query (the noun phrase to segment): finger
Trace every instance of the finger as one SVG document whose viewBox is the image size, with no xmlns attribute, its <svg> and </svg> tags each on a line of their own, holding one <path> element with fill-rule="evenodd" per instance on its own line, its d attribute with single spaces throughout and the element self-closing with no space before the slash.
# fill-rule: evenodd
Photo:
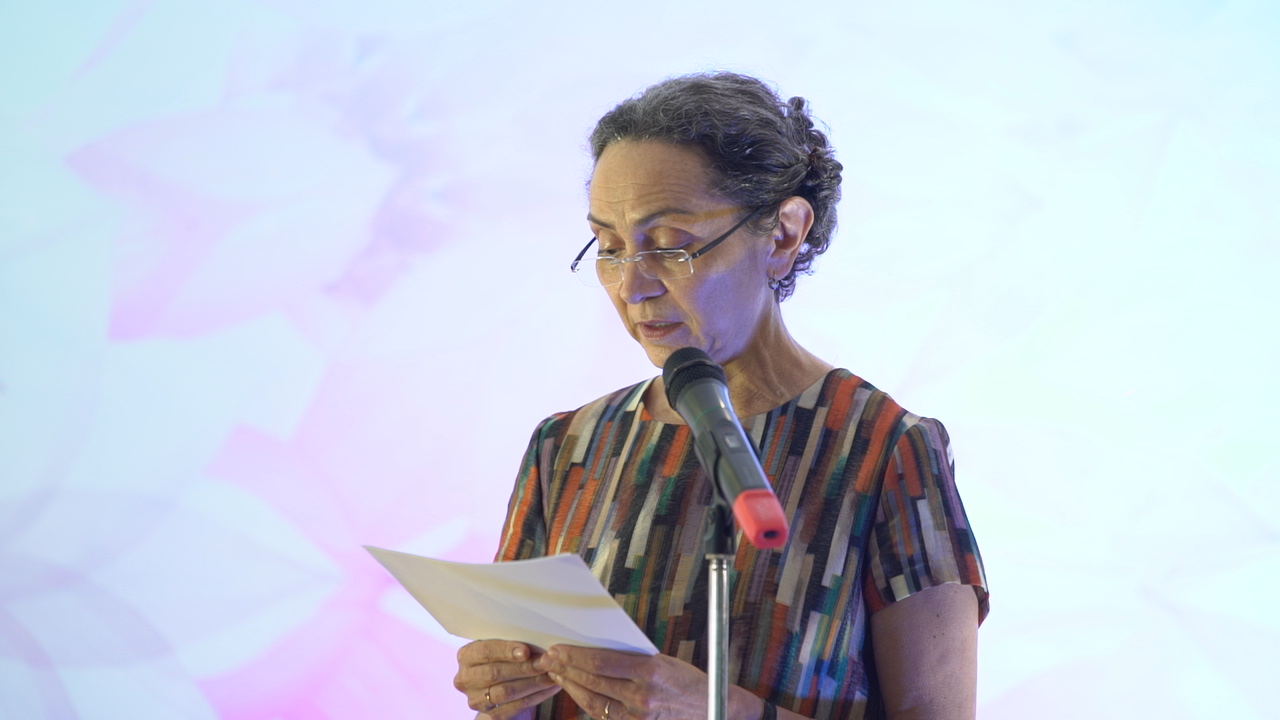
<svg viewBox="0 0 1280 720">
<path fill-rule="evenodd" d="M 498 684 L 487 689 L 488 696 L 481 699 L 487 700 L 489 705 L 501 705 L 515 702 L 548 689 L 558 687 L 549 675 L 543 674 L 530 678 L 526 678 Z M 484 697 L 485 692 L 479 694 Z"/>
<path fill-rule="evenodd" d="M 537 669 L 532 661 L 528 661 L 521 663 L 492 663 L 461 668 L 458 673 L 456 685 L 464 691 L 468 688 L 482 687 L 486 688 L 501 683 L 544 674 L 543 670 Z"/>
<path fill-rule="evenodd" d="M 488 717 L 494 720 L 508 720 L 517 716 L 531 707 L 535 707 L 553 696 L 561 690 L 559 686 L 554 685 L 550 687 L 536 692 L 509 703 L 498 705 L 485 710 L 481 710 L 482 717 Z"/>
<path fill-rule="evenodd" d="M 635 683 L 628 679 L 611 677 L 595 674 L 572 666 L 560 666 L 548 673 L 550 679 L 568 689 L 565 683 L 570 683 L 596 694 L 617 699 L 630 698 L 635 695 L 636 687 Z"/>
<path fill-rule="evenodd" d="M 529 646 L 520 642 L 500 640 L 481 640 L 466 644 L 458 650 L 457 659 L 460 665 L 471 665 L 497 662 L 512 661 L 519 662 L 530 658 L 533 654 Z"/>
<path fill-rule="evenodd" d="M 454 679 L 455 688 L 466 695 L 470 706 L 474 709 L 483 711 L 486 707 L 527 694 L 522 688 L 540 689 L 554 684 L 544 672 L 534 669 L 531 660 L 524 663 L 493 663 L 460 669 Z M 534 681 L 529 685 L 521 685 L 511 690 L 505 689 L 508 683 Z"/>
<path fill-rule="evenodd" d="M 557 665 L 577 668 L 593 674 L 619 678 L 632 678 L 641 672 L 641 668 L 651 659 L 646 655 L 596 648 L 589 648 L 566 645 L 556 645 L 549 649 L 538 664 L 544 667 L 551 667 Z"/>
<path fill-rule="evenodd" d="M 507 643 L 503 641 L 481 641 L 464 647 L 459 653 L 459 669 L 454 679 L 454 684 L 457 689 L 465 693 L 477 689 L 481 691 L 499 683 L 525 677 L 532 677 L 546 672 L 536 662 L 542 657 L 534 649 L 519 643 Z M 482 657 L 488 652 L 490 657 L 501 657 L 498 645 L 517 646 L 513 648 L 509 647 L 512 655 L 530 658 L 520 662 L 495 660 L 491 662 L 474 663 L 469 661 Z M 481 646 L 485 643 L 489 643 L 489 649 Z"/>
<path fill-rule="evenodd" d="M 609 707 L 611 720 L 619 720 L 627 715 L 624 704 L 618 699 L 596 691 L 572 678 L 556 673 L 551 676 L 575 702 L 584 711 L 593 718 L 603 718 L 605 708 Z"/>
</svg>

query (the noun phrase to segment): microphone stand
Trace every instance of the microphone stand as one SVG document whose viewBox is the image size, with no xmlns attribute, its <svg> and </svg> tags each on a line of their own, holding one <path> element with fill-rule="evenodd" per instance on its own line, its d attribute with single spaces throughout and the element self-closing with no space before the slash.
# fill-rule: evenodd
<svg viewBox="0 0 1280 720">
<path fill-rule="evenodd" d="M 708 613 L 707 617 L 708 637 L 708 720 L 727 720 L 729 675 L 729 580 L 731 565 L 736 554 L 736 539 L 733 512 L 717 488 L 712 505 L 708 511 L 708 520 L 703 537 L 703 549 L 708 569 Z"/>
</svg>

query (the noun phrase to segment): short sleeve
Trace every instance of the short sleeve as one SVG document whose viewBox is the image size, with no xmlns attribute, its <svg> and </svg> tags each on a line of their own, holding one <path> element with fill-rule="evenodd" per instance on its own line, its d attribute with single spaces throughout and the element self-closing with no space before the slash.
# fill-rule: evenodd
<svg viewBox="0 0 1280 720">
<path fill-rule="evenodd" d="M 989 609 L 988 592 L 982 560 L 955 484 L 950 442 L 944 426 L 936 420 L 908 415 L 904 422 L 909 424 L 894 447 L 887 462 L 868 549 L 870 572 L 866 577 L 865 592 L 870 612 L 874 612 L 929 587 L 949 583 L 974 586 L 979 602 L 979 621 L 985 618 Z"/>
<path fill-rule="evenodd" d="M 500 543 L 494 562 L 502 562 L 542 556 L 546 554 L 547 534 L 543 478 L 546 469 L 541 466 L 544 452 L 549 454 L 552 449 L 549 445 L 549 429 L 554 418 L 548 418 L 536 428 L 523 458 L 509 502 Z"/>
</svg>

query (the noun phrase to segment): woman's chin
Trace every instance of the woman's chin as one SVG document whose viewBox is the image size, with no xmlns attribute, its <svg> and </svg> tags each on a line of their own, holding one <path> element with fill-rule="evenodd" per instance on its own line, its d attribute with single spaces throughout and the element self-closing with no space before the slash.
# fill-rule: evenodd
<svg viewBox="0 0 1280 720">
<path fill-rule="evenodd" d="M 641 342 L 642 345 L 648 357 L 655 367 L 660 369 L 664 367 L 666 361 L 677 348 L 664 346 L 656 346 Z"/>
</svg>

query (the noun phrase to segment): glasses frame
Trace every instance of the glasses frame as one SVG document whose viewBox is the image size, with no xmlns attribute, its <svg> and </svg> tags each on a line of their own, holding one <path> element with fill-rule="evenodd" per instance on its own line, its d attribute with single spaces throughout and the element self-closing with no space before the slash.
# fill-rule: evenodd
<svg viewBox="0 0 1280 720">
<path fill-rule="evenodd" d="M 730 237 L 760 213 L 767 206 L 761 206 L 753 209 L 726 232 L 712 240 L 692 254 L 685 251 L 688 256 L 687 262 L 691 262 L 704 255 Z M 594 235 L 574 259 L 570 266 L 570 270 L 576 274 L 581 275 L 583 259 L 592 244 L 599 240 Z M 669 253 L 673 250 L 654 250 L 639 252 L 628 258 L 612 258 L 620 265 L 630 262 L 638 262 L 641 256 L 650 253 Z M 621 278 L 617 283 L 601 284 L 600 287 L 609 287 L 621 283 Z M 691 264 L 689 277 L 693 275 L 693 269 Z M 603 257 L 598 255 L 596 259 Z"/>
</svg>

